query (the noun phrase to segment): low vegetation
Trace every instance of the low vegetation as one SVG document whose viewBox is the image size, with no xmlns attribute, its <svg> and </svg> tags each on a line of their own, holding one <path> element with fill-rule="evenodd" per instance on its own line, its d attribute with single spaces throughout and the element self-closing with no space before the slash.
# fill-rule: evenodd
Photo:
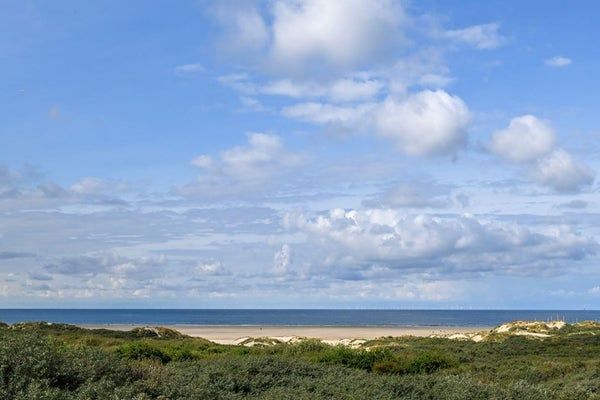
<svg viewBox="0 0 600 400">
<path fill-rule="evenodd" d="M 550 328 L 541 326 L 513 325 L 494 330 L 481 341 L 440 338 L 384 338 L 365 342 L 358 348 L 328 345 L 316 340 L 303 340 L 287 344 L 272 340 L 254 340 L 251 347 L 219 345 L 203 339 L 188 337 L 165 328 L 139 329 L 123 332 L 102 329 L 88 330 L 62 324 L 29 323 L 0 326 L 0 399 L 48 399 L 53 400 L 90 399 L 295 399 L 600 399 L 600 325 L 591 323 Z M 541 334 L 540 329 L 546 331 L 543 337 L 514 333 L 524 331 Z"/>
</svg>

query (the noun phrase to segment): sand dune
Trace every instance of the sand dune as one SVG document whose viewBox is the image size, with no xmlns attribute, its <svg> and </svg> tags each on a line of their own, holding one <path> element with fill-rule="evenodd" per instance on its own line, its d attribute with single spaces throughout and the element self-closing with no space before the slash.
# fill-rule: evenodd
<svg viewBox="0 0 600 400">
<path fill-rule="evenodd" d="M 320 339 L 330 344 L 345 343 L 360 340 L 366 340 L 389 336 L 418 336 L 422 337 L 434 335 L 444 335 L 473 333 L 492 328 L 484 326 L 454 327 L 428 326 L 416 327 L 330 326 L 218 326 L 196 325 L 172 325 L 167 327 L 178 331 L 189 336 L 200 337 L 222 344 L 238 344 L 249 338 L 257 338 L 266 337 L 288 342 L 300 337 Z M 104 328 L 116 330 L 130 330 L 140 325 L 82 325 L 87 328 Z"/>
</svg>

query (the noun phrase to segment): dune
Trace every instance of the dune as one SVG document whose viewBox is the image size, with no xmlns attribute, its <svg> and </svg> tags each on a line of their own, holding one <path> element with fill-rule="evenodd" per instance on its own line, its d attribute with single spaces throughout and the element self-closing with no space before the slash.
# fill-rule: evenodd
<svg viewBox="0 0 600 400">
<path fill-rule="evenodd" d="M 473 335 L 481 331 L 490 330 L 492 327 L 478 326 L 459 327 L 425 326 L 414 327 L 396 326 L 224 326 L 192 325 L 171 325 L 166 328 L 174 329 L 188 336 L 204 338 L 220 344 L 240 344 L 249 345 L 259 338 L 274 340 L 284 343 L 294 342 L 302 338 L 311 338 L 318 339 L 330 344 L 356 344 L 362 341 L 385 337 L 412 336 L 421 337 L 459 335 Z M 130 330 L 139 327 L 139 325 L 83 325 L 87 328 L 104 328 L 116 330 Z"/>
</svg>

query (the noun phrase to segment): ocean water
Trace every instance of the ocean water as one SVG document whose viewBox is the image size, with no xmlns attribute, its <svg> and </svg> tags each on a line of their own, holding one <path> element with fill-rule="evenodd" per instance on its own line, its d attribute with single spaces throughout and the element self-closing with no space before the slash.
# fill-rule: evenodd
<svg viewBox="0 0 600 400">
<path fill-rule="evenodd" d="M 516 320 L 538 320 L 542 321 L 560 319 L 570 322 L 589 320 L 600 321 L 600 310 L 302 310 L 200 309 L 21 309 L 0 309 L 0 320 L 9 323 L 32 321 L 43 321 L 76 324 L 136 324 L 159 325 L 259 325 L 298 326 L 493 326 Z"/>
</svg>

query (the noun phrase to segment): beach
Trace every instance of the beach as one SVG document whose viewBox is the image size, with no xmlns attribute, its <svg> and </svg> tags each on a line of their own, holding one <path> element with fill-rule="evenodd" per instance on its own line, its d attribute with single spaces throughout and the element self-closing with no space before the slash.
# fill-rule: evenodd
<svg viewBox="0 0 600 400">
<path fill-rule="evenodd" d="M 262 338 L 266 337 L 288 342 L 296 338 L 311 338 L 318 339 L 331 344 L 345 343 L 358 340 L 368 340 L 390 336 L 396 337 L 403 336 L 411 336 L 424 337 L 436 335 L 466 334 L 489 330 L 491 326 L 344 326 L 270 326 L 224 325 L 167 325 L 163 327 L 176 330 L 183 334 L 195 337 L 201 337 L 219 344 L 238 344 L 249 338 Z M 85 324 L 79 326 L 90 329 L 130 330 L 138 327 L 147 327 L 147 325 L 123 324 Z"/>
</svg>

